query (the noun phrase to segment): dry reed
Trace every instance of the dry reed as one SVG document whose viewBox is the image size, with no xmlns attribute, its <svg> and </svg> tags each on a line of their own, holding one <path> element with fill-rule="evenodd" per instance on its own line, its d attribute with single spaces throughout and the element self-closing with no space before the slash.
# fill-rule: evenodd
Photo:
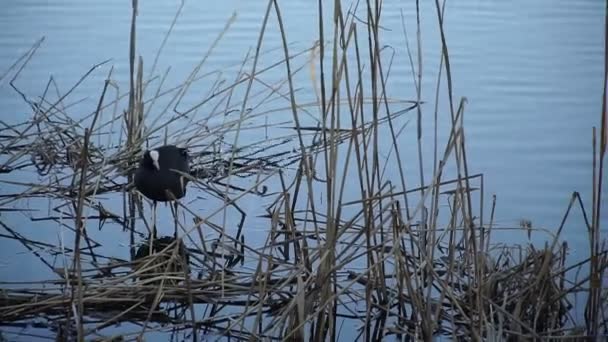
<svg viewBox="0 0 608 342">
<path fill-rule="evenodd" d="M 143 57 L 136 58 L 137 1 L 133 1 L 131 35 L 129 92 L 121 93 L 109 71 L 96 109 L 76 121 L 68 114 L 70 93 L 107 62 L 93 66 L 72 88 L 52 101 L 53 79 L 36 102 L 14 87 L 32 109 L 31 119 L 15 125 L 0 123 L 0 172 L 14 177 L 1 181 L 13 190 L 0 193 L 0 215 L 19 214 L 74 237 L 74 245 L 51 243 L 30 235 L 2 220 L 0 238 L 18 242 L 48 268 L 49 279 L 3 283 L 0 298 L 0 323 L 6 334 L 28 335 L 22 330 L 54 332 L 57 340 L 136 340 L 156 331 L 194 341 L 214 335 L 243 340 L 381 340 L 393 335 L 401 341 L 431 340 L 440 334 L 458 340 L 528 340 L 597 339 L 607 334 L 605 275 L 608 264 L 608 250 L 599 230 L 601 184 L 607 129 L 603 123 L 599 156 L 594 147 L 593 212 L 589 221 L 579 193 L 573 193 L 560 227 L 541 250 L 530 244 L 513 246 L 492 242 L 492 232 L 508 228 L 523 235 L 538 231 L 528 222 L 521 227 L 497 227 L 494 221 L 495 196 L 488 219 L 484 218 L 484 175 L 473 174 L 467 158 L 463 120 L 467 99 L 453 100 L 448 48 L 443 29 L 443 3 L 435 1 L 443 54 L 441 62 L 449 93 L 447 144 L 440 145 L 437 134 L 440 109 L 435 106 L 433 175 L 424 174 L 421 93 L 421 66 L 419 14 L 417 18 L 417 55 L 410 54 L 407 34 L 404 30 L 417 97 L 412 101 L 394 101 L 387 96 L 392 59 L 381 41 L 382 2 L 368 0 L 363 6 L 363 24 L 354 15 L 358 8 L 345 9 L 335 0 L 332 27 L 325 27 L 322 1 L 318 1 L 320 43 L 298 53 L 291 51 L 278 1 L 269 0 L 254 55 L 247 55 L 234 80 L 216 80 L 210 95 L 187 109 L 177 109 L 190 89 L 213 74 L 198 75 L 207 55 L 184 82 L 174 88 L 163 88 L 164 76 L 154 75 L 158 54 L 149 77 L 143 78 Z M 189 145 L 193 159 L 191 177 L 195 199 L 180 204 L 180 238 L 155 240 L 150 256 L 146 238 L 150 224 L 141 198 L 132 187 L 132 172 L 146 143 L 168 141 Z M 567 262 L 567 245 L 560 243 L 560 233 L 573 207 L 583 211 L 591 248 L 589 258 L 574 265 Z M 270 26 L 280 31 L 283 59 L 266 67 L 257 66 L 264 53 L 264 33 Z M 406 155 L 399 143 L 406 115 L 413 115 L 417 126 L 416 155 Z M 318 101 L 299 103 L 295 77 L 310 68 Z M 98 242 L 104 234 L 119 234 L 122 228 L 129 233 L 129 259 L 115 255 L 116 247 Z M 295 133 L 252 140 L 239 137 L 248 130 L 279 132 L 287 126 Z M 248 199 L 265 202 L 265 214 L 256 219 L 239 205 Z M 50 215 L 34 217 L 24 204 L 36 200 L 49 202 Z M 41 41 L 15 63 L 13 82 L 34 54 Z M 584 325 L 577 319 L 575 301 L 582 292 L 587 300 Z M 281 111 L 291 114 L 289 120 L 260 124 L 260 120 Z M 270 85 L 263 77 L 270 71 L 286 76 Z M 317 124 L 308 126 L 302 116 L 317 111 Z M 396 168 L 397 182 L 386 178 L 386 168 Z M 417 169 L 419 180 L 407 179 L 405 169 Z M 577 269 L 588 275 L 574 278 L 567 276 Z M 382 150 L 383 139 L 390 142 L 389 156 Z M 231 17 L 216 43 L 233 23 Z M 128 98 L 127 110 L 117 109 Z M 237 228 L 228 228 L 233 217 Z M 252 226 L 264 222 L 263 230 Z M 201 214 L 201 201 L 208 210 Z"/>
</svg>

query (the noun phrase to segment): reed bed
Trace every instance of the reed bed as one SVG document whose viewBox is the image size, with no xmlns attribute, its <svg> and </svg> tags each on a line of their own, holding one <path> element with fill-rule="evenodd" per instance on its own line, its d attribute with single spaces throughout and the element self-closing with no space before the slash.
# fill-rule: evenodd
<svg viewBox="0 0 608 342">
<path fill-rule="evenodd" d="M 143 57 L 136 58 L 137 1 L 133 1 L 129 89 L 123 92 L 113 80 L 113 69 L 105 62 L 93 67 L 68 92 L 60 93 L 51 78 L 41 98 L 32 99 L 13 84 L 41 42 L 16 62 L 11 84 L 33 110 L 29 118 L 17 124 L 0 123 L 0 172 L 6 176 L 0 196 L 0 239 L 23 246 L 48 271 L 39 280 L 4 282 L 0 291 L 0 324 L 3 338 L 30 337 L 58 340 L 142 340 L 160 332 L 165 340 L 233 339 L 238 340 L 432 340 L 441 336 L 456 340 L 600 340 L 608 334 L 606 278 L 608 248 L 600 233 L 601 184 L 606 143 L 606 125 L 602 125 L 599 142 L 594 132 L 594 191 L 590 218 L 579 193 L 573 193 L 560 226 L 553 232 L 541 231 L 526 221 L 517 227 L 498 226 L 494 221 L 496 198 L 484 196 L 484 175 L 474 172 L 467 159 L 464 125 L 466 99 L 453 100 L 448 45 L 443 30 L 443 5 L 436 2 L 443 54 L 438 82 L 447 82 L 448 109 L 434 111 L 434 156 L 422 154 L 422 105 L 420 55 L 409 53 L 417 99 L 399 100 L 388 98 L 386 86 L 393 60 L 381 40 L 381 2 L 368 2 L 346 9 L 336 0 L 331 28 L 323 26 L 324 8 L 319 0 L 319 42 L 303 51 L 291 51 L 278 2 L 270 0 L 255 51 L 247 55 L 233 77 L 211 81 L 211 74 L 199 74 L 206 56 L 184 82 L 172 88 L 163 85 L 164 74 L 144 78 Z M 165 142 L 187 145 L 193 157 L 189 193 L 174 215 L 180 238 L 160 238 L 147 246 L 150 223 L 146 203 L 133 187 L 133 172 L 144 149 Z M 562 228 L 574 209 L 582 209 L 590 245 L 588 258 L 575 264 L 568 261 L 568 247 L 561 239 Z M 96 107 L 77 119 L 70 112 L 70 95 L 88 76 L 102 69 L 109 70 Z M 511 245 L 493 240 L 493 234 L 506 229 L 516 234 L 547 234 L 546 246 Z M 262 68 L 264 31 L 280 30 L 283 59 Z M 308 71 L 317 101 L 300 102 L 296 78 Z M 417 145 L 410 156 L 399 143 L 403 128 L 409 122 L 416 125 Z M 201 82 L 214 82 L 208 96 L 187 107 L 184 98 Z M 5 218 L 17 216 L 62 238 L 45 239 Z M 268 85 L 264 75 L 276 73 L 285 77 Z M 445 144 L 437 137 L 440 127 L 447 127 Z M 280 112 L 286 115 L 270 122 L 266 118 Z M 243 203 L 257 203 L 257 210 L 243 208 Z M 584 321 L 581 317 L 579 300 L 584 298 Z M 312 126 L 305 119 L 312 114 L 316 120 Z M 432 165 L 430 177 L 422 171 Z"/>
</svg>

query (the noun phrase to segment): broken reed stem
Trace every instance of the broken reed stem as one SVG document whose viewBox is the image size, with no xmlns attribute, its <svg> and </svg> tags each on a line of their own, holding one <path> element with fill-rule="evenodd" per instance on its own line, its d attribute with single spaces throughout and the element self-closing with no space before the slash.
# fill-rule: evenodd
<svg viewBox="0 0 608 342">
<path fill-rule="evenodd" d="M 82 268 L 80 254 L 80 245 L 81 237 L 86 234 L 85 224 L 83 217 L 85 194 L 85 189 L 88 177 L 89 153 L 90 138 L 95 126 L 97 120 L 100 114 L 106 91 L 108 87 L 109 81 L 112 72 L 112 68 L 105 82 L 103 90 L 100 97 L 96 111 L 89 128 L 85 129 L 83 146 L 80 155 L 80 159 L 79 163 L 81 167 L 81 172 L 78 192 L 76 212 L 76 230 L 74 248 L 74 268 L 76 269 L 77 283 L 77 289 L 72 288 L 72 295 L 76 292 L 78 297 L 77 300 L 77 309 L 76 314 L 78 338 L 79 341 L 84 341 L 84 335 L 83 320 L 84 316 L 83 295 Z"/>
<path fill-rule="evenodd" d="M 139 110 L 143 108 L 143 103 L 140 102 L 143 97 L 143 93 L 138 96 L 139 93 L 144 91 L 141 87 L 141 79 L 136 77 L 136 68 L 135 64 L 136 48 L 136 21 L 138 13 L 138 0 L 132 0 L 129 51 L 129 97 L 128 108 L 125 113 L 126 133 L 126 150 L 133 151 L 138 148 L 141 144 L 140 138 L 143 124 L 139 119 Z M 123 217 L 124 221 L 129 223 L 122 228 L 129 231 L 130 243 L 130 254 L 133 259 L 135 255 L 135 230 L 136 208 L 141 205 L 138 195 L 131 191 L 123 191 L 123 201 L 128 205 L 128 210 Z M 127 175 L 128 184 L 133 184 L 134 180 L 134 173 L 130 171 Z M 143 73 L 142 66 L 143 62 L 140 61 L 139 73 Z M 151 223 L 155 225 L 156 221 Z"/>
</svg>

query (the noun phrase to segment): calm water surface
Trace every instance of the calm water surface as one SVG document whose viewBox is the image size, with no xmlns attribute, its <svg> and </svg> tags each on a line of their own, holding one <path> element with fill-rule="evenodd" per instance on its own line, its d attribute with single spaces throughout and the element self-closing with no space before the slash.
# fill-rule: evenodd
<svg viewBox="0 0 608 342">
<path fill-rule="evenodd" d="M 455 99 L 465 96 L 469 99 L 465 116 L 470 173 L 485 173 L 486 195 L 498 194 L 497 222 L 505 226 L 516 226 L 521 218 L 530 219 L 534 224 L 555 231 L 573 191 L 580 191 L 589 206 L 591 194 L 591 127 L 599 124 L 602 86 L 604 2 L 595 0 L 469 1 L 448 1 L 445 18 L 445 28 L 451 61 Z M 130 23 L 130 1 L 112 0 L 92 2 L 59 0 L 51 3 L 28 0 L 4 0 L 0 14 L 0 75 L 39 38 L 45 37 L 44 44 L 18 80 L 18 85 L 31 96 L 40 95 L 52 74 L 64 91 L 93 65 L 107 59 L 115 66 L 114 78 L 124 91 L 128 88 L 128 35 Z M 221 69 L 239 63 L 250 48 L 255 47 L 266 5 L 266 1 L 238 1 L 226 0 L 217 2 L 191 1 L 187 3 L 158 63 L 158 71 L 172 66 L 170 80 L 183 80 L 206 52 L 233 12 L 237 13 L 237 20 L 205 64 L 207 70 Z M 402 27 L 402 12 L 411 47 L 415 47 L 415 1 L 385 1 L 382 40 L 396 52 L 389 82 L 390 96 L 415 100 L 415 95 Z M 441 46 L 434 5 L 429 2 L 422 9 L 423 87 L 425 138 L 425 154 L 432 156 L 432 112 Z M 178 7 L 178 1 L 141 1 L 138 22 L 138 51 L 149 67 Z M 310 0 L 281 1 L 288 40 L 298 47 L 310 46 L 317 38 L 316 8 Z M 0 82 L 0 118 L 11 123 L 25 119 L 30 112 L 8 84 L 7 79 Z M 577 254 L 586 250 L 586 232 L 577 209 L 563 234 Z M 76 92 L 75 97 L 89 97 L 82 105 L 93 109 L 108 69 L 97 73 Z M 22 247 L 0 248 L 0 260 L 9 260 L 0 273 L 0 279 L 13 279 L 12 272 L 17 270 L 15 252 L 23 253 Z M 274 28 L 265 35 L 265 48 L 280 47 L 280 37 Z M 406 130 L 406 135 L 414 136 L 416 127 L 412 124 Z M 432 157 L 428 157 L 426 170 L 430 179 Z M 605 228 L 608 209 L 604 203 L 603 223 Z M 441 99 L 440 110 L 445 114 L 447 109 L 445 101 Z M 285 113 L 285 120 L 292 118 L 290 113 Z M 274 16 L 269 25 L 276 27 Z"/>
</svg>

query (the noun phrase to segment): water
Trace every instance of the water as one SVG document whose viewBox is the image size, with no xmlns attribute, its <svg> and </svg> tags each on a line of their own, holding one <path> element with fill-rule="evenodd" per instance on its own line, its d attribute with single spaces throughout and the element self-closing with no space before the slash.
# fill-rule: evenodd
<svg viewBox="0 0 608 342">
<path fill-rule="evenodd" d="M 580 191 L 590 213 L 591 183 L 591 127 L 599 124 L 602 91 L 604 2 L 591 0 L 487 1 L 447 1 L 445 29 L 450 56 L 455 100 L 465 95 L 468 100 L 465 116 L 470 173 L 482 172 L 485 176 L 486 195 L 498 194 L 496 218 L 499 225 L 516 227 L 521 219 L 528 219 L 539 226 L 555 232 L 573 191 Z M 8 0 L 0 13 L 0 75 L 41 36 L 46 37 L 43 45 L 16 82 L 29 96 L 41 95 L 51 74 L 65 92 L 93 65 L 107 59 L 114 67 L 114 78 L 124 92 L 128 87 L 128 36 L 131 12 L 129 1 L 109 0 L 92 5 L 81 1 L 56 1 L 51 4 L 28 0 Z M 238 18 L 203 66 L 203 72 L 237 66 L 249 49 L 256 45 L 266 5 L 264 1 L 236 1 L 226 0 L 209 5 L 204 2 L 188 1 L 158 62 L 157 72 L 172 67 L 168 82 L 182 81 L 206 53 L 234 12 Z M 416 97 L 402 29 L 402 12 L 411 48 L 415 48 L 415 5 L 413 1 L 385 1 L 382 42 L 395 50 L 394 62 L 388 84 L 390 96 L 408 99 Z M 435 8 L 431 1 L 421 7 L 421 29 L 424 64 L 422 94 L 424 100 L 425 162 L 429 180 L 432 162 L 432 112 L 441 47 Z M 138 20 L 138 53 L 149 67 L 179 5 L 177 1 L 141 1 Z M 300 1 L 282 1 L 281 7 L 288 41 L 301 48 L 311 45 L 317 38 L 316 6 Z M 0 82 L 0 119 L 10 123 L 24 120 L 30 112 L 5 79 Z M 79 108 L 94 108 L 108 68 L 93 74 L 74 94 L 74 99 L 84 98 Z M 578 209 L 563 232 L 575 255 L 585 256 L 587 236 Z M 0 279 L 12 280 L 24 248 L 4 243 L 0 257 L 7 264 L 0 272 Z M 265 35 L 264 49 L 280 47 L 279 31 L 271 28 Z M 413 122 L 406 129 L 403 139 L 404 153 L 409 154 L 416 128 Z M 440 122 L 449 120 L 443 88 L 440 105 Z M 26 218 L 13 216 L 7 219 L 14 223 L 22 222 L 26 231 L 31 228 Z M 264 64 L 281 57 L 280 53 L 271 53 Z M 310 81 L 305 76 L 299 86 L 310 89 Z M 608 209 L 604 203 L 602 221 L 605 227 Z M 274 14 L 269 21 L 270 28 L 277 27 Z M 37 272 L 24 273 L 25 278 L 35 278 Z M 311 97 L 312 91 L 304 89 L 303 98 Z M 291 120 L 287 110 L 279 119 Z M 30 258 L 32 269 L 36 268 L 37 259 Z M 412 165 L 407 174 L 415 175 L 416 170 Z M 57 240 L 55 231 L 47 238 Z"/>
</svg>

